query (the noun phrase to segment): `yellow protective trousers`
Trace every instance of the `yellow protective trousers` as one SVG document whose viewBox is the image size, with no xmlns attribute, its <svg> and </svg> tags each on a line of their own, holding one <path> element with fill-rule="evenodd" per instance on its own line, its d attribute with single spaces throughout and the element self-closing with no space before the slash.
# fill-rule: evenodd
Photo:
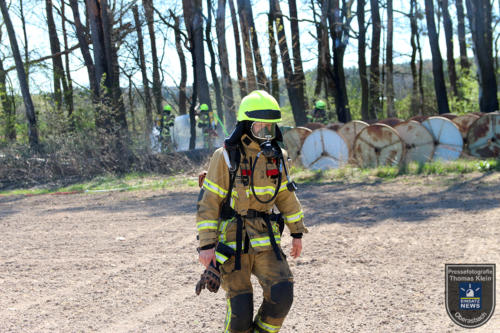
<svg viewBox="0 0 500 333">
<path fill-rule="evenodd" d="M 222 288 L 226 291 L 227 309 L 223 332 L 240 333 L 261 333 L 272 333 L 279 332 L 283 322 L 291 307 L 293 300 L 293 277 L 284 254 L 280 249 L 282 261 L 277 260 L 276 254 L 272 250 L 255 252 L 251 247 L 248 252 L 241 255 L 241 270 L 234 270 L 235 257 L 233 256 L 221 266 Z M 254 319 L 253 313 L 253 290 L 250 278 L 252 274 L 256 276 L 263 290 L 264 299 Z"/>
</svg>

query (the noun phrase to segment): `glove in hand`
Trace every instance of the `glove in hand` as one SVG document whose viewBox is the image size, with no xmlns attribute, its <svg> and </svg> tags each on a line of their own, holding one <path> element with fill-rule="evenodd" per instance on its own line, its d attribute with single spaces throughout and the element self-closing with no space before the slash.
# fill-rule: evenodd
<svg viewBox="0 0 500 333">
<path fill-rule="evenodd" d="M 210 265 L 201 275 L 200 279 L 197 284 L 195 289 L 196 295 L 199 295 L 203 289 L 207 289 L 211 292 L 216 293 L 220 286 L 220 273 L 218 269 Z"/>
</svg>

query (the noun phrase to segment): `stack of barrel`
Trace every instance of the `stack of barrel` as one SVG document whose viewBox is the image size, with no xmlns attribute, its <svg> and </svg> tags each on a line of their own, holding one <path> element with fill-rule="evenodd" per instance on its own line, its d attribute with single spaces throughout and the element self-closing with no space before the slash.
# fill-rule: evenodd
<svg viewBox="0 0 500 333">
<path fill-rule="evenodd" d="M 421 163 L 437 160 L 448 161 L 456 160 L 460 157 L 491 158 L 500 158 L 500 112 L 483 114 L 479 113 L 470 113 L 459 116 L 452 114 L 446 114 L 438 116 L 418 116 L 405 121 L 395 118 L 390 118 L 378 121 L 371 124 L 357 120 L 352 121 L 345 124 L 337 123 L 326 125 L 315 123 L 308 124 L 304 127 L 298 127 L 287 130 L 284 135 L 284 142 L 291 159 L 310 169 L 319 169 L 338 168 L 350 163 L 361 167 L 394 166 L 415 161 Z"/>
</svg>

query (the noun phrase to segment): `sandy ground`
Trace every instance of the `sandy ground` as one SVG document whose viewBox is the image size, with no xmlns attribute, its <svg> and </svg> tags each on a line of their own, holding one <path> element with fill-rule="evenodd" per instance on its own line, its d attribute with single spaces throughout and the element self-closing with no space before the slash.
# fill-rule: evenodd
<svg viewBox="0 0 500 333">
<path fill-rule="evenodd" d="M 221 332 L 224 319 L 224 293 L 195 295 L 194 286 L 202 270 L 196 257 L 194 217 L 197 189 L 89 194 L 0 197 L 0 332 Z M 280 332 L 470 332 L 453 324 L 446 313 L 444 302 L 444 263 L 495 263 L 500 265 L 500 174 L 474 174 L 454 179 L 449 177 L 403 178 L 393 181 L 346 184 L 302 185 L 299 193 L 305 212 L 310 233 L 304 237 L 304 251 L 301 258 L 290 262 L 296 281 L 294 305 Z M 497 310 L 488 323 L 473 332 L 500 332 L 500 293 L 497 285 Z M 291 237 L 284 237 L 285 253 L 290 250 Z M 255 284 L 256 308 L 261 300 L 259 287 Z"/>
</svg>

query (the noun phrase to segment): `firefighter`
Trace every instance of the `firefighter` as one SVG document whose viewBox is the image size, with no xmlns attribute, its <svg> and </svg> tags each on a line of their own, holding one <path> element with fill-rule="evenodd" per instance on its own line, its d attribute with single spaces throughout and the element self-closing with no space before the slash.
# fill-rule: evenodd
<svg viewBox="0 0 500 333">
<path fill-rule="evenodd" d="M 174 125 L 174 121 L 175 117 L 172 113 L 172 107 L 168 104 L 163 107 L 163 114 L 157 118 L 157 124 L 158 130 L 160 134 L 160 141 L 163 148 L 169 150 L 173 141 L 171 130 Z"/>
<path fill-rule="evenodd" d="M 216 124 L 213 113 L 207 104 L 201 104 L 199 108 L 198 126 L 201 130 L 202 128 L 205 143 L 210 150 L 212 147 L 212 137 L 217 136 L 216 129 Z"/>
<path fill-rule="evenodd" d="M 323 100 L 319 100 L 317 101 L 316 101 L 314 109 L 312 110 L 312 114 L 307 116 L 310 122 L 315 122 L 324 124 L 328 124 L 328 121 L 326 113 L 326 104 Z"/>
<path fill-rule="evenodd" d="M 241 102 L 237 117 L 238 123 L 230 138 L 226 139 L 224 147 L 216 150 L 212 157 L 199 197 L 197 215 L 197 225 L 199 244 L 199 260 L 208 270 L 207 289 L 217 291 L 212 284 L 216 284 L 217 279 L 209 279 L 220 272 L 221 287 L 226 291 L 227 309 L 223 332 L 278 332 L 293 303 L 293 277 L 280 245 L 281 241 L 280 219 L 272 213 L 273 206 L 277 206 L 283 217 L 282 221 L 287 226 L 293 238 L 290 255 L 294 258 L 300 257 L 302 249 L 302 234 L 308 232 L 303 223 L 303 211 L 295 193 L 296 185 L 289 179 L 286 152 L 279 147 L 277 142 L 283 139 L 277 124 L 281 119 L 280 108 L 275 99 L 265 91 L 257 90 L 246 96 Z M 254 318 L 253 314 L 253 292 L 250 278 L 254 274 L 262 285 L 264 301 Z"/>
<path fill-rule="evenodd" d="M 204 130 L 210 129 L 212 125 L 211 118 L 211 113 L 207 104 L 201 104 L 199 108 L 198 127 Z"/>
</svg>

